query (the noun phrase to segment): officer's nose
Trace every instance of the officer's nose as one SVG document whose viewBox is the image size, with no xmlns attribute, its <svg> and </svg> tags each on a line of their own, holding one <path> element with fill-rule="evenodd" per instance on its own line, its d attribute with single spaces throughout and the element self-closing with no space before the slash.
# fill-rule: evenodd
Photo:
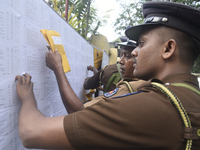
<svg viewBox="0 0 200 150">
<path fill-rule="evenodd" d="M 133 57 L 137 57 L 138 55 L 137 46 L 131 53 L 131 54 Z"/>
<path fill-rule="evenodd" d="M 121 56 L 119 62 L 121 64 L 123 64 L 123 56 Z"/>
</svg>

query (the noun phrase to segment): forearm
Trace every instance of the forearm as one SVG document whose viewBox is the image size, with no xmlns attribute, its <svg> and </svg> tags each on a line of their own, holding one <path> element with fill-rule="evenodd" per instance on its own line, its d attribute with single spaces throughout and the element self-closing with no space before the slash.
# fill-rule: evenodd
<svg viewBox="0 0 200 150">
<path fill-rule="evenodd" d="M 63 120 L 64 120 L 64 116 L 54 117 L 45 117 L 37 108 L 37 107 L 33 91 L 33 84 L 31 81 L 31 77 L 29 74 L 25 74 L 22 76 L 17 75 L 14 80 L 17 81 L 16 89 L 18 97 L 21 101 L 22 103 L 19 115 L 19 122 L 18 120 L 19 128 L 19 135 L 24 146 L 24 147 L 29 148 L 37 148 L 44 149 L 42 148 L 48 149 L 52 148 L 55 149 L 59 148 L 71 150 L 72 148 L 64 131 Z"/>
<path fill-rule="evenodd" d="M 88 67 L 87 65 L 87 69 L 93 71 L 94 74 L 98 72 L 98 70 L 93 66 L 89 65 Z"/>
<path fill-rule="evenodd" d="M 94 67 L 93 72 L 95 74 L 99 71 Z"/>
<path fill-rule="evenodd" d="M 99 81 L 99 76 L 100 72 L 97 72 L 97 73 L 93 75 L 93 76 L 86 79 L 84 83 L 84 88 L 87 89 L 94 89 L 99 87 L 101 85 L 99 83 L 100 79 Z"/>
<path fill-rule="evenodd" d="M 19 134 L 24 147 L 28 148 L 53 149 L 63 149 L 72 150 L 71 144 L 69 142 L 64 131 L 63 122 L 64 116 L 52 117 L 46 117 L 37 109 L 35 100 L 33 99 L 27 99 L 27 101 L 23 102 L 21 108 L 19 116 Z"/>
<path fill-rule="evenodd" d="M 81 101 L 74 92 L 70 85 L 66 76 L 61 66 L 61 68 L 58 67 L 54 72 L 58 83 L 59 89 L 63 103 L 66 109 L 69 114 L 74 112 L 79 111 L 84 109 L 83 103 Z"/>
<path fill-rule="evenodd" d="M 19 134 L 23 144 L 25 143 L 34 137 L 37 132 L 36 127 L 40 122 L 41 120 L 45 118 L 45 117 L 37 108 L 35 99 L 33 95 L 31 95 L 22 100 L 21 99 L 22 103 L 19 115 Z"/>
</svg>

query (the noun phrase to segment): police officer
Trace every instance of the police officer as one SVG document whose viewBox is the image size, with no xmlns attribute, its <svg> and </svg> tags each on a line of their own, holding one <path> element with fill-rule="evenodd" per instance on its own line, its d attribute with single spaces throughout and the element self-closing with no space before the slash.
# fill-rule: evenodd
<svg viewBox="0 0 200 150">
<path fill-rule="evenodd" d="M 130 54 L 136 46 L 134 41 L 127 39 L 127 41 L 126 42 L 118 43 L 117 45 L 121 47 L 120 55 L 120 59 L 118 63 L 119 64 L 108 65 L 98 72 L 94 74 L 94 76 L 87 78 L 84 84 L 84 88 L 87 89 L 97 88 L 99 84 L 99 83 L 103 85 L 105 94 L 91 101 L 85 103 L 84 106 L 85 108 L 93 105 L 97 103 L 97 102 L 104 101 L 104 97 L 107 97 L 118 96 L 136 91 L 137 91 L 137 87 L 142 83 L 145 81 L 141 80 L 137 79 L 139 78 L 134 78 L 133 73 L 134 68 L 133 65 L 134 61 L 134 57 Z M 138 81 L 133 83 L 129 81 Z"/>
<path fill-rule="evenodd" d="M 106 92 L 114 90 L 116 88 L 116 84 L 123 78 L 133 78 L 133 57 L 131 54 L 131 53 L 136 46 L 135 42 L 131 40 L 126 39 L 128 40 L 125 42 L 119 43 L 116 45 L 120 46 L 121 51 L 120 52 L 120 59 L 118 63 L 117 64 L 107 65 L 104 68 L 97 72 L 91 77 L 86 78 L 85 82 L 84 83 L 84 88 L 87 89 L 93 89 L 97 88 L 102 85 L 103 85 L 103 91 Z"/>
<path fill-rule="evenodd" d="M 157 149 L 182 150 L 187 149 L 200 150 L 200 100 L 198 82 L 195 76 L 191 75 L 190 71 L 195 58 L 199 55 L 200 31 L 200 22 L 198 18 L 200 17 L 200 11 L 191 7 L 176 3 L 168 2 L 158 2 L 154 1 L 143 4 L 143 12 L 145 19 L 143 24 L 129 29 L 125 32 L 128 37 L 134 40 L 138 41 L 138 46 L 132 53 L 136 58 L 135 68 L 133 74 L 136 77 L 148 80 L 137 88 L 138 91 L 119 96 L 105 97 L 101 97 L 106 101 L 97 103 L 83 110 L 69 115 L 49 118 L 42 115 L 37 109 L 32 88 L 32 84 L 30 75 L 20 76 L 16 76 L 17 84 L 17 91 L 19 98 L 22 102 L 19 118 L 19 134 L 25 147 L 76 149 L 102 149 L 107 150 L 117 149 L 121 150 L 130 149 L 139 149 L 143 150 L 150 149 Z M 53 60 L 60 60 L 58 52 L 49 54 Z M 62 76 L 61 65 L 56 64 L 56 74 Z"/>
</svg>

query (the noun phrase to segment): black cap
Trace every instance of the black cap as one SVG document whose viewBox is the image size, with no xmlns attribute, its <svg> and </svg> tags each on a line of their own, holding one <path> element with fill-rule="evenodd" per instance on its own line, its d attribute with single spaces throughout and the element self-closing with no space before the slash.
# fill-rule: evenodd
<svg viewBox="0 0 200 150">
<path fill-rule="evenodd" d="M 136 48 L 137 46 L 135 41 L 131 40 L 128 39 L 126 42 L 118 43 L 117 45 L 121 47 L 121 48 L 124 47 L 129 47 Z"/>
<path fill-rule="evenodd" d="M 127 37 L 136 41 L 138 40 L 138 37 L 145 28 L 156 25 L 165 25 L 176 29 L 188 34 L 198 41 L 199 43 L 200 41 L 200 10 L 194 8 L 189 6 L 178 3 L 173 2 L 157 1 L 152 1 L 145 3 L 143 6 L 143 15 L 145 19 L 143 23 L 143 24 L 136 26 L 130 28 L 125 31 L 125 33 Z"/>
<path fill-rule="evenodd" d="M 121 37 L 120 38 L 121 42 L 125 42 L 129 39 L 127 37 L 123 36 Z"/>
</svg>

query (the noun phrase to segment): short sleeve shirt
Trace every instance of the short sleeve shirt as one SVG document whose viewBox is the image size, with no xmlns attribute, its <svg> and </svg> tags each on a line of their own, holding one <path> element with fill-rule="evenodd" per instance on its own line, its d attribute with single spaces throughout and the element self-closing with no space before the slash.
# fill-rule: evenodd
<svg viewBox="0 0 200 150">
<path fill-rule="evenodd" d="M 136 78 L 127 78 L 123 79 L 119 82 L 117 83 L 116 87 L 117 88 L 113 90 L 103 94 L 103 95 L 100 96 L 84 104 L 84 107 L 88 107 L 93 105 L 101 101 L 105 101 L 105 97 L 110 97 L 108 98 L 120 96 L 126 94 L 130 93 L 130 91 L 128 87 L 124 82 L 128 82 L 128 83 L 133 91 L 134 92 L 138 91 L 137 90 L 137 87 L 141 84 L 145 82 L 144 80 L 139 80 Z M 135 82 L 130 82 L 130 81 L 134 81 Z"/>
<path fill-rule="evenodd" d="M 67 136 L 72 146 L 78 150 L 101 150 L 99 149 L 108 150 L 119 150 L 138 149 L 142 150 L 149 149 L 185 150 L 186 141 L 184 138 L 184 125 L 178 112 L 169 99 L 161 92 L 151 86 L 151 81 L 147 81 L 139 86 L 137 92 L 129 93 L 121 96 L 113 97 L 100 97 L 105 100 L 98 103 L 81 111 L 65 116 L 64 121 L 64 128 Z M 168 84 L 168 88 L 175 93 L 182 103 L 186 110 L 191 121 L 192 127 L 200 127 L 200 96 L 189 89 L 182 87 L 176 87 Z M 195 88 L 198 89 L 198 82 L 195 76 L 185 74 L 170 76 L 162 80 L 163 83 L 186 83 Z M 193 140 L 193 150 L 200 150 L 200 139 L 196 140 Z"/>
</svg>

